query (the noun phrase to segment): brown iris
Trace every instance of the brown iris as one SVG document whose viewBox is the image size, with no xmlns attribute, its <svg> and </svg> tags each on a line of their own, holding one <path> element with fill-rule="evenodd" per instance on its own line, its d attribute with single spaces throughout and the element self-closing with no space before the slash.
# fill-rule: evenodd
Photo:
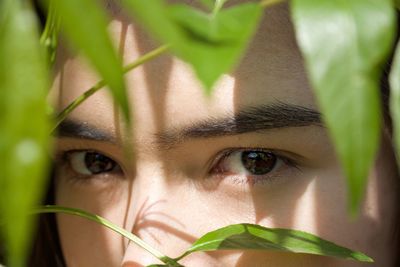
<svg viewBox="0 0 400 267">
<path fill-rule="evenodd" d="M 93 174 L 97 174 L 111 171 L 115 168 L 116 164 L 113 160 L 101 154 L 94 152 L 87 152 L 84 157 L 85 167 Z"/>
<path fill-rule="evenodd" d="M 275 166 L 277 161 L 277 157 L 272 153 L 271 152 L 255 151 L 244 151 L 243 153 L 242 151 L 241 159 L 242 163 L 246 170 L 255 175 L 263 175 L 269 173 Z"/>
</svg>

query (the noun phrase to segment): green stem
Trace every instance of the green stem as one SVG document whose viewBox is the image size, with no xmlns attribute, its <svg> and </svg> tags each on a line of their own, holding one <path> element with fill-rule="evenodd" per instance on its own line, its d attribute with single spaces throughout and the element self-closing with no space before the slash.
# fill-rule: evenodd
<svg viewBox="0 0 400 267">
<path fill-rule="evenodd" d="M 54 10 L 53 1 L 50 0 L 49 6 L 48 9 L 48 14 L 46 20 L 45 27 L 42 33 L 40 38 L 40 42 L 42 45 L 46 45 L 45 43 L 48 38 L 50 35 L 50 31 L 52 27 L 53 22 Z"/>
<path fill-rule="evenodd" d="M 227 0 L 216 0 L 215 3 L 212 13 L 212 16 L 215 17 L 223 6 L 224 4 Z"/>
<path fill-rule="evenodd" d="M 277 4 L 278 4 L 288 1 L 286 0 L 262 0 L 260 3 L 260 4 L 263 8 L 267 8 Z"/>
<path fill-rule="evenodd" d="M 76 108 L 92 95 L 106 85 L 106 83 L 103 79 L 93 86 L 78 97 L 57 115 L 55 125 L 52 131 L 53 132 L 66 117 Z M 124 74 L 128 72 L 150 60 L 153 59 L 167 51 L 171 45 L 164 45 L 153 50 L 139 58 L 133 62 L 125 66 L 123 70 Z"/>
<path fill-rule="evenodd" d="M 137 236 L 130 232 L 122 228 L 115 225 L 109 221 L 97 215 L 92 214 L 82 210 L 52 205 L 48 205 L 37 208 L 34 213 L 40 213 L 38 214 L 49 213 L 62 213 L 77 216 L 93 221 L 102 225 L 120 234 L 147 251 L 160 260 L 166 264 L 170 266 L 182 266 L 173 259 L 163 254 L 157 250 L 146 243 Z"/>
<path fill-rule="evenodd" d="M 46 21 L 45 27 L 42 34 L 40 38 L 40 44 L 44 47 L 46 48 L 50 64 L 54 63 L 57 45 L 57 41 L 58 41 L 57 37 L 59 29 L 60 19 L 58 15 L 57 14 L 55 6 L 53 0 L 50 0 L 48 8 L 48 15 Z"/>
</svg>

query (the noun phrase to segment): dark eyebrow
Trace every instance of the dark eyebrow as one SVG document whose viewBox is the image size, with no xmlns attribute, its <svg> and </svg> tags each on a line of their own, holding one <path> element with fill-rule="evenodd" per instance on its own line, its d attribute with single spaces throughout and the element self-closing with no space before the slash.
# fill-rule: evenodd
<svg viewBox="0 0 400 267">
<path fill-rule="evenodd" d="M 67 119 L 62 121 L 55 131 L 55 136 L 60 137 L 66 137 L 97 141 L 107 142 L 115 144 L 118 143 L 116 137 L 111 134 L 85 122 L 78 121 L 78 120 Z"/>
<path fill-rule="evenodd" d="M 169 148 L 190 139 L 207 138 L 235 135 L 272 129 L 309 126 L 313 125 L 322 126 L 321 115 L 318 111 L 306 107 L 278 102 L 277 104 L 265 105 L 247 108 L 233 115 L 229 114 L 221 118 L 208 118 L 196 123 L 177 129 L 171 129 L 156 135 L 158 145 L 163 148 Z M 111 134 L 100 129 L 86 122 L 82 122 L 78 120 L 66 119 L 56 128 L 55 135 L 59 137 L 67 137 L 118 144 L 117 138 Z"/>
<path fill-rule="evenodd" d="M 235 135 L 246 133 L 272 129 L 309 126 L 315 125 L 322 126 L 321 118 L 321 114 L 316 110 L 302 106 L 278 102 L 278 103 L 247 108 L 235 114 L 229 114 L 220 118 L 214 118 L 212 117 L 182 128 L 183 129 L 171 129 L 157 135 L 157 142 L 161 147 L 168 148 L 183 142 L 188 139 L 207 138 Z"/>
</svg>

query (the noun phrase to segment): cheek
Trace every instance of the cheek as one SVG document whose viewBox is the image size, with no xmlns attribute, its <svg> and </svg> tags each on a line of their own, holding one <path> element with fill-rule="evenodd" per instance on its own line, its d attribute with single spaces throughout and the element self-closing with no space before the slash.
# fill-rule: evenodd
<svg viewBox="0 0 400 267">
<path fill-rule="evenodd" d="M 392 175 L 388 173 L 383 175 L 382 170 L 387 170 L 393 167 L 385 164 L 385 168 L 378 163 L 371 172 L 363 205 L 357 218 L 352 218 L 347 209 L 347 188 L 346 181 L 338 165 L 325 166 L 319 170 L 304 170 L 299 180 L 278 191 L 271 192 L 268 196 L 260 195 L 253 201 L 258 205 L 256 210 L 258 219 L 257 223 L 270 227 L 277 227 L 297 229 L 313 233 L 323 238 L 352 249 L 359 250 L 373 257 L 380 266 L 388 266 L 393 252 L 388 247 L 388 243 L 392 238 L 396 214 L 396 206 L 398 202 L 397 187 Z M 310 263 L 316 264 L 319 257 L 311 258 Z M 328 262 L 334 266 L 348 266 L 341 264 L 335 265 L 333 260 Z M 312 266 L 308 264 L 304 266 Z"/>
<path fill-rule="evenodd" d="M 340 225 L 350 224 L 346 207 L 346 189 L 344 180 L 337 165 L 333 165 L 319 170 L 311 169 L 303 169 L 300 175 L 282 186 L 270 191 L 266 194 L 261 192 L 253 195 L 254 210 L 256 215 L 256 223 L 270 227 L 287 228 L 297 229 L 313 233 L 327 239 L 337 240 L 337 233 L 345 231 L 346 227 L 340 227 Z"/>
<path fill-rule="evenodd" d="M 126 242 L 122 236 L 103 226 L 89 220 L 70 215 L 57 214 L 57 222 L 62 250 L 68 266 L 102 266 L 107 267 L 120 265 L 126 246 Z M 124 206 L 125 192 L 119 187 L 107 186 L 100 184 L 90 187 L 79 185 L 60 179 L 56 187 L 56 204 L 58 205 L 80 209 L 102 216 L 117 225 L 123 228 L 124 220 L 122 210 Z"/>
<path fill-rule="evenodd" d="M 104 227 L 92 222 L 80 218 L 63 215 L 57 215 L 57 221 L 63 254 L 68 266 L 96 266 L 100 267 L 119 266 L 124 253 L 124 241 L 121 236 Z"/>
</svg>

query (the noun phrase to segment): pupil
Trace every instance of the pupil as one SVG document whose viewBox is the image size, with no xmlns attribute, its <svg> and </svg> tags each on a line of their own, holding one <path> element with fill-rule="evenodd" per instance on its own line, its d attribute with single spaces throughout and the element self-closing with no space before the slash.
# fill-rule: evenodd
<svg viewBox="0 0 400 267">
<path fill-rule="evenodd" d="M 267 152 L 257 151 L 245 151 L 247 152 L 242 152 L 241 160 L 246 170 L 255 175 L 261 175 L 269 173 L 274 167 L 276 163 L 277 159 L 275 155 L 271 153 Z"/>
<path fill-rule="evenodd" d="M 85 165 L 88 170 L 92 173 L 95 174 L 99 174 L 99 173 L 111 171 L 115 166 L 115 162 L 109 158 L 105 156 L 98 153 L 92 152 L 87 152 L 85 156 Z"/>
</svg>

